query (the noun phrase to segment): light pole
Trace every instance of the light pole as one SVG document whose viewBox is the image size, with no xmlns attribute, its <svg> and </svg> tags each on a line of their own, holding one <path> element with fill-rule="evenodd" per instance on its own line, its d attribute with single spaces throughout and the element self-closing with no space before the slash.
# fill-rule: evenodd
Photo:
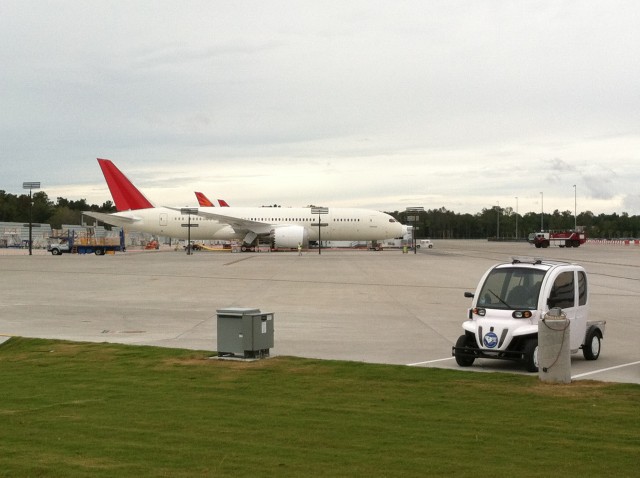
<svg viewBox="0 0 640 478">
<path fill-rule="evenodd" d="M 544 231 L 543 220 L 544 209 L 543 204 L 543 192 L 540 192 L 541 198 L 541 232 Z"/>
<path fill-rule="evenodd" d="M 574 231 L 577 231 L 577 191 L 575 183 L 573 186 L 574 190 Z"/>
<path fill-rule="evenodd" d="M 420 218 L 420 213 L 424 211 L 424 207 L 410 207 L 405 209 L 407 213 L 412 213 L 412 216 L 407 215 L 407 219 L 409 222 L 413 222 L 412 233 L 412 246 L 415 254 L 417 254 L 417 247 L 415 234 L 417 227 L 418 222 Z"/>
<path fill-rule="evenodd" d="M 191 236 L 190 232 L 192 227 L 198 227 L 198 224 L 191 224 L 191 218 L 192 213 L 197 215 L 198 211 L 198 208 L 181 208 L 180 210 L 182 215 L 188 215 L 188 223 L 180 225 L 183 227 L 188 227 L 188 230 L 187 256 L 192 254 L 191 242 Z"/>
<path fill-rule="evenodd" d="M 32 255 L 32 226 L 33 228 L 32 219 L 32 208 L 33 204 L 32 199 L 32 189 L 39 189 L 41 186 L 40 182 L 23 182 L 23 189 L 29 189 L 29 238 L 28 245 L 29 251 L 29 255 Z"/>
<path fill-rule="evenodd" d="M 497 231 L 496 240 L 500 241 L 499 240 L 500 220 L 500 209 L 499 200 L 497 203 Z"/>
<path fill-rule="evenodd" d="M 515 234 L 516 242 L 518 239 L 518 197 L 515 197 L 516 201 L 516 213 L 515 230 Z"/>
<path fill-rule="evenodd" d="M 321 254 L 321 228 L 328 226 L 328 222 L 323 224 L 321 221 L 321 215 L 328 214 L 330 210 L 326 207 L 311 207 L 311 214 L 318 214 L 318 223 L 312 223 L 311 226 L 318 226 L 318 250 L 320 256 Z"/>
</svg>

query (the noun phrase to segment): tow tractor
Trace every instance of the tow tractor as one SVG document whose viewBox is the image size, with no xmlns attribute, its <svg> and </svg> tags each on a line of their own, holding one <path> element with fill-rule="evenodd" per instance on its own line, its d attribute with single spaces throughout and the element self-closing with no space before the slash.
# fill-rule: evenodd
<svg viewBox="0 0 640 478">
<path fill-rule="evenodd" d="M 66 231 L 66 234 L 51 237 L 48 244 L 47 249 L 53 255 L 60 255 L 64 253 L 71 253 L 86 254 L 91 253 L 98 255 L 111 254 L 117 251 L 126 251 L 125 244 L 124 232 L 121 228 L 117 237 L 112 237 L 96 238 L 93 227 L 87 227 L 85 232 L 80 232 L 73 230 Z"/>
<path fill-rule="evenodd" d="M 464 332 L 458 339 L 451 351 L 458 365 L 464 367 L 471 366 L 478 358 L 513 360 L 523 362 L 527 371 L 538 372 L 538 322 L 551 308 L 560 308 L 569 320 L 570 349 L 573 354 L 582 349 L 585 360 L 595 360 L 599 357 L 606 321 L 588 321 L 589 302 L 587 272 L 580 265 L 563 262 L 514 258 L 512 262 L 498 264 L 492 267 L 483 275 L 474 293 L 465 292 L 465 297 L 472 298 L 472 304 L 468 311 L 468 319 L 462 325 Z"/>
</svg>

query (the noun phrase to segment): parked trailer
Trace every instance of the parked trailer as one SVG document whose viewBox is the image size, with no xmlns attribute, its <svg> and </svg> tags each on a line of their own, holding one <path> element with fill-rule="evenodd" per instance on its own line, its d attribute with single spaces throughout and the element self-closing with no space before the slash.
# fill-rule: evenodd
<svg viewBox="0 0 640 478">
<path fill-rule="evenodd" d="M 70 253 L 104 255 L 126 250 L 125 243 L 124 232 L 121 228 L 117 237 L 107 237 L 99 238 L 95 237 L 95 230 L 89 226 L 84 233 L 79 233 L 70 229 L 65 235 L 52 237 L 47 247 L 47 251 L 51 252 L 54 255 L 60 255 L 64 253 Z"/>
</svg>

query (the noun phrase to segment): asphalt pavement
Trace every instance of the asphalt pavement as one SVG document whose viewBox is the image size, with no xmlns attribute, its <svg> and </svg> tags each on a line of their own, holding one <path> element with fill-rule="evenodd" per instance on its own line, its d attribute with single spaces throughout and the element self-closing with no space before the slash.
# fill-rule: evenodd
<svg viewBox="0 0 640 478">
<path fill-rule="evenodd" d="M 493 264 L 519 256 L 532 256 L 576 262 L 584 266 L 589 274 L 591 311 L 590 318 L 608 321 L 599 360 L 586 362 L 581 353 L 572 356 L 571 379 L 640 383 L 640 322 L 636 316 L 640 301 L 640 246 L 589 244 L 576 248 L 537 249 L 526 243 L 506 243 L 464 240 L 434 240 L 434 248 L 405 254 L 400 250 L 370 251 L 332 250 L 270 253 L 197 252 L 191 256 L 174 250 L 134 251 L 112 255 L 48 255 L 44 251 L 0 250 L 0 337 L 21 336 L 183 348 L 215 351 L 217 344 L 217 310 L 232 307 L 248 307 L 274 313 L 274 346 L 270 354 L 454 369 L 460 369 L 451 356 L 451 348 L 461 332 L 470 302 L 462 293 L 474 290 L 482 274 Z M 479 359 L 464 371 L 526 373 L 519 363 Z"/>
</svg>

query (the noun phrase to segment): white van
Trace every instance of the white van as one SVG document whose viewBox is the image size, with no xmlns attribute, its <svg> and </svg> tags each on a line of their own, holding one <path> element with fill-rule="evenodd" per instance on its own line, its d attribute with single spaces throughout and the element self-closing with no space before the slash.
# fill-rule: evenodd
<svg viewBox="0 0 640 478">
<path fill-rule="evenodd" d="M 433 246 L 433 244 L 431 240 L 427 239 L 421 239 L 417 241 L 417 243 L 416 247 L 419 248 L 424 247 L 428 248 L 432 248 Z"/>
</svg>

